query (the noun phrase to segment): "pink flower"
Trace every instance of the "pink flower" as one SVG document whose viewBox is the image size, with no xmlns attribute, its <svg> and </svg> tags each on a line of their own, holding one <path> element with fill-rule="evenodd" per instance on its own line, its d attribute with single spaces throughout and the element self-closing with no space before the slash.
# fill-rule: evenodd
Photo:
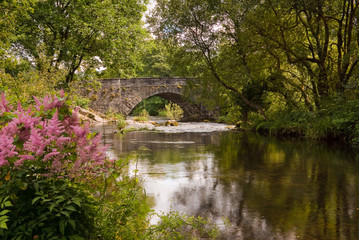
<svg viewBox="0 0 359 240">
<path fill-rule="evenodd" d="M 42 160 L 42 161 L 46 161 L 54 157 L 55 156 L 59 155 L 61 153 L 59 152 L 55 149 L 52 149 L 52 152 L 49 153 L 45 155 L 43 159 Z"/>
<path fill-rule="evenodd" d="M 50 137 L 52 141 L 53 140 L 56 140 L 57 137 L 63 133 L 64 133 L 64 127 L 58 119 L 58 112 L 56 111 L 52 118 L 46 122 L 46 126 L 44 126 L 45 132 L 46 130 L 46 135 Z"/>
<path fill-rule="evenodd" d="M 24 145 L 24 150 L 26 150 L 33 153 L 37 156 L 42 156 L 45 150 L 45 147 L 49 144 L 50 140 L 44 138 L 44 136 L 42 136 L 41 131 L 33 126 L 31 126 L 31 131 L 30 136 L 28 140 Z"/>
<path fill-rule="evenodd" d="M 4 165 L 8 165 L 9 163 L 7 158 L 11 158 L 16 156 L 18 154 L 16 151 L 16 147 L 13 143 L 13 139 L 12 137 L 5 134 L 1 134 L 0 137 L 0 167 Z"/>
<path fill-rule="evenodd" d="M 1 131 L 7 135 L 12 136 L 18 135 L 19 140 L 23 141 L 27 141 L 30 136 L 30 132 L 31 126 L 33 126 L 39 124 L 40 120 L 40 118 L 36 117 L 34 117 L 26 112 L 18 112 L 16 118 L 12 119 L 12 121 L 8 123 L 8 125 L 3 128 Z"/>
<path fill-rule="evenodd" d="M 46 96 L 41 99 L 34 98 L 36 104 L 25 109 L 19 104 L 13 114 L 14 118 L 3 124 L 4 126 L 0 131 L 0 167 L 6 165 L 14 166 L 20 168 L 25 161 L 34 161 L 34 164 L 38 163 L 38 167 L 42 168 L 43 176 L 54 177 L 62 176 L 68 178 L 76 178 L 82 176 L 94 176 L 99 173 L 106 172 L 106 164 L 107 160 L 106 151 L 107 147 L 101 144 L 101 135 L 93 136 L 90 132 L 89 125 L 80 126 L 77 115 L 77 109 L 69 114 L 63 114 L 70 112 L 65 102 L 63 90 L 60 97 L 54 96 Z M 0 111 L 12 111 L 11 106 L 2 94 L 0 105 Z"/>
<path fill-rule="evenodd" d="M 2 114 L 4 112 L 10 112 L 12 109 L 12 107 L 10 106 L 8 101 L 6 100 L 5 95 L 4 93 L 1 93 L 0 108 L 0 114 Z"/>
</svg>

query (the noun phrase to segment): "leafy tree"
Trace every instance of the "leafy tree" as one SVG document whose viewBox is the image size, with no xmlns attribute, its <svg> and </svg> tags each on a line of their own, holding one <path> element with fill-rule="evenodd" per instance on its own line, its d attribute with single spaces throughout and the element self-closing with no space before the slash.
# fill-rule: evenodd
<svg viewBox="0 0 359 240">
<path fill-rule="evenodd" d="M 241 51 L 250 51 L 250 48 L 240 42 L 235 43 L 234 35 L 239 35 L 238 33 L 232 34 L 232 29 L 226 30 L 222 23 L 226 16 L 226 9 L 222 8 L 223 4 L 219 1 L 176 1 L 166 0 L 159 1 L 156 10 L 152 16 L 150 22 L 156 33 L 161 39 L 170 39 L 188 50 L 201 53 L 204 60 L 215 81 L 221 85 L 221 87 L 235 94 L 242 102 L 261 114 L 261 115 L 266 118 L 264 110 L 261 106 L 251 101 L 243 94 L 242 89 L 244 82 L 252 80 L 251 71 L 251 67 L 245 59 L 246 53 Z M 228 71 L 228 64 L 236 65 L 230 70 L 235 72 Z"/>
<path fill-rule="evenodd" d="M 207 80 L 203 88 L 223 96 L 228 106 L 239 105 L 245 119 L 248 112 L 254 111 L 266 118 L 266 111 L 281 99 L 288 109 L 305 109 L 311 111 L 323 108 L 327 101 L 334 97 L 351 97 L 358 85 L 357 79 L 358 53 L 359 48 L 357 21 L 358 2 L 353 0 L 345 1 L 324 0 L 320 1 L 298 0 L 294 1 L 276 0 L 261 1 L 257 0 L 236 0 L 232 1 L 202 0 L 185 0 L 181 1 L 165 0 L 160 0 L 150 20 L 153 31 L 159 38 L 175 44 L 188 52 L 200 53 L 207 66 L 205 71 L 198 71 L 197 76 L 206 76 Z"/>
<path fill-rule="evenodd" d="M 25 11 L 17 15 L 17 33 L 19 37 L 16 42 L 15 48 L 18 54 L 34 63 L 39 71 L 54 71 L 60 69 L 66 69 L 66 76 L 62 85 L 66 87 L 74 80 L 77 72 L 100 67 L 108 67 L 103 74 L 109 74 L 124 77 L 132 74 L 138 63 L 136 57 L 141 45 L 141 40 L 145 35 L 141 20 L 142 14 L 145 10 L 146 1 L 124 0 L 106 1 L 84 0 L 78 1 L 49 0 L 45 1 L 35 1 L 32 6 L 33 11 Z M 47 66 L 52 66 L 48 70 Z"/>
<path fill-rule="evenodd" d="M 316 107 L 320 108 L 323 100 L 334 94 L 342 94 L 344 90 L 350 88 L 357 73 L 358 57 L 358 28 L 356 27 L 358 2 L 353 0 L 337 1 L 332 0 L 314 1 L 303 0 L 295 1 L 270 0 L 258 3 L 256 8 L 250 9 L 252 13 L 248 14 L 247 23 L 252 30 L 261 40 L 261 48 L 268 52 L 277 63 L 276 71 L 283 76 L 282 81 L 299 90 L 306 101 L 313 101 Z"/>
<path fill-rule="evenodd" d="M 161 41 L 157 40 L 148 40 L 147 42 L 148 46 L 142 54 L 141 60 L 143 65 L 142 69 L 138 72 L 137 76 L 152 77 L 167 77 L 172 75 L 171 67 L 167 60 L 168 56 L 168 52 L 165 45 Z"/>
<path fill-rule="evenodd" d="M 30 2 L 32 1 L 26 0 L 14 1 L 8 0 L 4 0 L 0 2 L 0 11 L 2 15 L 0 19 L 0 57 L 2 58 L 6 51 L 10 46 L 12 42 L 16 39 L 15 29 L 16 25 L 16 16 L 24 11 L 31 11 Z"/>
</svg>

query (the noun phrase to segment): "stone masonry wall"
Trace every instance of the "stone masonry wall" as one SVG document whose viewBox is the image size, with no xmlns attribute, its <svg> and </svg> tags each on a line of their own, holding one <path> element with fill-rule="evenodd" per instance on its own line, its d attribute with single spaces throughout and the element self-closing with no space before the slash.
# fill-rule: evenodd
<svg viewBox="0 0 359 240">
<path fill-rule="evenodd" d="M 127 115 L 130 113 L 135 106 L 145 99 L 151 96 L 157 95 L 180 105 L 184 111 L 185 118 L 204 118 L 205 113 L 202 109 L 195 105 L 188 102 L 182 97 L 183 89 L 186 85 L 187 78 L 169 78 L 143 78 L 121 79 L 106 79 L 98 80 L 102 83 L 102 88 L 96 92 L 90 93 L 90 98 L 92 102 L 91 108 L 103 113 L 105 113 L 110 110 L 113 112 L 118 112 Z"/>
</svg>

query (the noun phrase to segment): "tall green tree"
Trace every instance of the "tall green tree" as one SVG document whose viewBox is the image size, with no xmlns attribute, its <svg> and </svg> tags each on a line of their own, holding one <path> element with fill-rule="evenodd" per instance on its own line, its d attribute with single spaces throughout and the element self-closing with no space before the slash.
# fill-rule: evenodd
<svg viewBox="0 0 359 240">
<path fill-rule="evenodd" d="M 90 0 L 38 0 L 32 4 L 33 11 L 25 11 L 17 16 L 17 33 L 19 37 L 16 42 L 15 48 L 18 54 L 32 62 L 39 71 L 50 71 L 60 69 L 66 69 L 66 76 L 62 85 L 66 87 L 75 79 L 76 73 L 87 69 L 104 68 L 112 75 L 123 77 L 132 74 L 137 65 L 137 53 L 140 49 L 142 40 L 146 34 L 141 19 L 143 13 L 146 9 L 147 0 L 106 0 L 102 1 Z"/>
<path fill-rule="evenodd" d="M 316 108 L 320 108 L 324 100 L 331 96 L 341 94 L 355 82 L 359 60 L 358 55 L 358 29 L 357 25 L 358 17 L 358 1 L 352 0 L 317 0 L 313 1 L 305 0 L 288 1 L 280 0 L 267 0 L 261 2 L 251 9 L 246 20 L 247 26 L 252 29 L 252 33 L 261 39 L 260 49 L 266 51 L 276 63 L 277 74 L 282 76 L 282 80 L 284 84 L 290 85 L 300 92 L 306 101 L 314 102 Z"/>
<path fill-rule="evenodd" d="M 311 111 L 319 109 L 333 97 L 345 96 L 348 91 L 354 92 L 358 85 L 359 42 L 358 13 L 359 2 L 355 0 L 297 0 L 293 1 L 279 0 L 183 0 L 179 1 L 169 0 L 159 0 L 157 7 L 150 20 L 154 32 L 160 39 L 169 39 L 188 51 L 201 53 L 213 80 L 222 87 L 213 88 L 215 92 L 226 90 L 231 97 L 231 101 L 241 106 L 241 112 L 256 111 L 265 117 L 268 109 L 273 102 L 283 101 L 288 108 L 301 108 Z"/>
<path fill-rule="evenodd" d="M 251 96 L 246 96 L 243 92 L 243 87 L 249 82 L 253 81 L 258 78 L 254 75 L 253 66 L 248 61 L 246 56 L 253 50 L 248 46 L 248 41 L 237 32 L 232 32 L 233 29 L 227 29 L 223 24 L 228 19 L 226 10 L 223 1 L 209 0 L 178 1 L 166 0 L 160 0 L 150 22 L 157 36 L 163 39 L 174 39 L 176 43 L 189 51 L 200 52 L 214 81 L 218 83 L 221 89 L 228 91 L 238 99 L 246 106 L 266 117 L 263 107 L 255 102 L 251 100 Z M 233 39 L 239 35 L 242 39 Z M 242 30 L 239 28 L 233 30 Z"/>
<path fill-rule="evenodd" d="M 12 41 L 14 41 L 16 36 L 15 33 L 16 20 L 16 16 L 21 12 L 31 10 L 30 6 L 29 5 L 30 2 L 26 0 L 20 1 L 3 0 L 1 1 L 0 2 L 0 11 L 2 14 L 0 20 L 0 57 L 2 57 L 11 45 Z"/>
<path fill-rule="evenodd" d="M 143 65 L 141 69 L 139 70 L 137 74 L 144 77 L 164 77 L 173 76 L 172 70 L 168 60 L 169 54 L 167 50 L 165 45 L 159 40 L 153 39 L 155 40 L 147 40 L 147 48 L 142 52 L 141 57 L 141 61 Z"/>
</svg>

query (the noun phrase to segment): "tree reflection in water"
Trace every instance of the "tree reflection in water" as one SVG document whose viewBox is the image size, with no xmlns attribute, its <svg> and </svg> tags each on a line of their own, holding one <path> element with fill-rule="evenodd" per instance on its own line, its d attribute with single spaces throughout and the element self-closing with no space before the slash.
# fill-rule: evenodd
<svg viewBox="0 0 359 240">
<path fill-rule="evenodd" d="M 113 151 L 120 156 L 144 146 L 152 150 L 141 155 L 138 164 L 139 172 L 143 174 L 147 194 L 154 197 L 156 211 L 180 210 L 188 214 L 209 216 L 221 224 L 221 217 L 227 217 L 233 225 L 225 239 L 359 239 L 359 233 L 359 177 L 358 158 L 352 150 L 338 146 L 309 141 L 289 140 L 281 140 L 248 133 L 219 132 L 213 133 L 184 133 L 172 134 L 141 132 L 131 132 L 121 136 L 107 133 L 106 138 L 111 143 Z"/>
</svg>

